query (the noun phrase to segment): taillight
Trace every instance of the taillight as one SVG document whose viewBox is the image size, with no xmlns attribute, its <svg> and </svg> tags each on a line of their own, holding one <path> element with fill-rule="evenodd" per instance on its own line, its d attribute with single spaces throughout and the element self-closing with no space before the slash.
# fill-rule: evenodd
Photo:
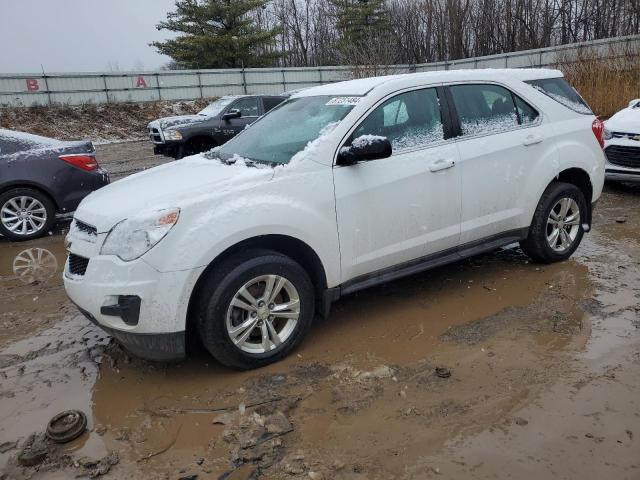
<svg viewBox="0 0 640 480">
<path fill-rule="evenodd" d="M 86 171 L 92 171 L 98 168 L 98 163 L 93 155 L 81 154 L 69 154 L 65 155 L 62 155 L 58 158 L 74 166 Z"/>
<path fill-rule="evenodd" d="M 592 123 L 592 130 L 602 149 L 603 148 L 604 148 L 605 143 L 604 138 L 604 124 L 600 119 L 596 118 Z"/>
</svg>

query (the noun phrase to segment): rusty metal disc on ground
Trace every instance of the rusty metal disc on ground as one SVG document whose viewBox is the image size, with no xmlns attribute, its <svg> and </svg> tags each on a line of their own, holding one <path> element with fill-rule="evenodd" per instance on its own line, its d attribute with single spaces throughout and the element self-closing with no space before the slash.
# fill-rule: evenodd
<svg viewBox="0 0 640 480">
<path fill-rule="evenodd" d="M 451 370 L 445 367 L 438 367 L 436 368 L 435 369 L 435 374 L 440 378 L 449 378 L 451 375 Z"/>
<path fill-rule="evenodd" d="M 67 443 L 77 438 L 86 430 L 87 424 L 87 418 L 83 412 L 76 410 L 70 410 L 59 413 L 51 419 L 47 427 L 47 437 L 57 443 Z"/>
</svg>

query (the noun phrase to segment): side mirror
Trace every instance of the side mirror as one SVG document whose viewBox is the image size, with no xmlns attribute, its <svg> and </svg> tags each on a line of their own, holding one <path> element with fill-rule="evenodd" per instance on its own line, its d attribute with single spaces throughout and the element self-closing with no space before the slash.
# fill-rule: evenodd
<svg viewBox="0 0 640 480">
<path fill-rule="evenodd" d="M 392 147 L 390 141 L 385 137 L 373 135 L 362 135 L 353 140 L 350 146 L 345 146 L 340 149 L 337 160 L 337 165 L 352 165 L 362 161 L 381 159 L 390 157 L 392 153 Z"/>
<path fill-rule="evenodd" d="M 239 118 L 241 117 L 241 113 L 239 110 L 235 109 L 231 109 L 223 115 L 222 119 L 226 121 L 227 121 L 234 118 Z"/>
<path fill-rule="evenodd" d="M 635 99 L 629 102 L 629 107 L 632 108 L 640 105 L 640 98 L 636 99 Z"/>
</svg>

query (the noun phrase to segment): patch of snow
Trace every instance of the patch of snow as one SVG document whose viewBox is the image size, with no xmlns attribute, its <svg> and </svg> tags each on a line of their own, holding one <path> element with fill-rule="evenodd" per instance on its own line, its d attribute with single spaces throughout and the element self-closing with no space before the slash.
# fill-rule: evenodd
<svg viewBox="0 0 640 480">
<path fill-rule="evenodd" d="M 423 127 L 415 127 L 407 129 L 403 134 L 398 137 L 391 140 L 393 150 L 400 150 L 414 148 L 431 144 L 440 141 L 444 139 L 443 125 L 438 123 L 430 129 L 427 126 Z"/>
<path fill-rule="evenodd" d="M 578 113 L 583 114 L 589 115 L 593 114 L 592 110 L 587 106 L 580 102 L 574 101 L 562 95 L 559 95 L 552 92 L 546 90 L 534 84 L 532 84 L 533 87 L 542 93 L 543 93 L 564 106 Z"/>
<path fill-rule="evenodd" d="M 369 134 L 365 134 L 360 136 L 353 140 L 352 145 L 357 148 L 361 148 L 370 145 L 376 141 L 383 140 L 387 137 Z"/>
<path fill-rule="evenodd" d="M 321 144 L 325 141 L 327 136 L 338 126 L 340 122 L 331 122 L 321 129 L 317 138 L 307 143 L 304 149 L 296 153 L 287 164 L 280 165 L 275 168 L 285 168 L 289 166 L 294 166 L 312 157 L 319 149 Z"/>
<path fill-rule="evenodd" d="M 64 146 L 64 142 L 55 139 L 13 130 L 4 129 L 0 129 L 0 141 L 17 141 L 25 145 L 30 149 L 35 149 L 52 148 Z"/>
<path fill-rule="evenodd" d="M 461 118 L 462 131 L 463 135 L 479 135 L 502 132 L 510 130 L 518 126 L 517 118 L 514 112 L 509 114 L 501 115 L 488 118 L 487 117 L 478 119 Z"/>
</svg>

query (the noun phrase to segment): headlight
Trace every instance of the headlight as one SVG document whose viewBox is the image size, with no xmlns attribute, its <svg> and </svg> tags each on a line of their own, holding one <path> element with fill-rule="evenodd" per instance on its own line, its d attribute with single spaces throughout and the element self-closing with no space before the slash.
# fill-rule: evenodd
<svg viewBox="0 0 640 480">
<path fill-rule="evenodd" d="M 130 261 L 140 257 L 161 241 L 176 223 L 180 212 L 180 208 L 171 208 L 144 213 L 120 222 L 113 227 L 107 236 L 100 253 L 104 255 L 116 255 L 124 261 Z"/>
<path fill-rule="evenodd" d="M 173 129 L 169 129 L 164 131 L 164 138 L 167 140 L 182 140 L 183 137 L 180 131 Z"/>
<path fill-rule="evenodd" d="M 609 140 L 612 138 L 613 138 L 612 132 L 605 127 L 604 128 L 603 133 L 603 137 L 605 140 Z"/>
</svg>

